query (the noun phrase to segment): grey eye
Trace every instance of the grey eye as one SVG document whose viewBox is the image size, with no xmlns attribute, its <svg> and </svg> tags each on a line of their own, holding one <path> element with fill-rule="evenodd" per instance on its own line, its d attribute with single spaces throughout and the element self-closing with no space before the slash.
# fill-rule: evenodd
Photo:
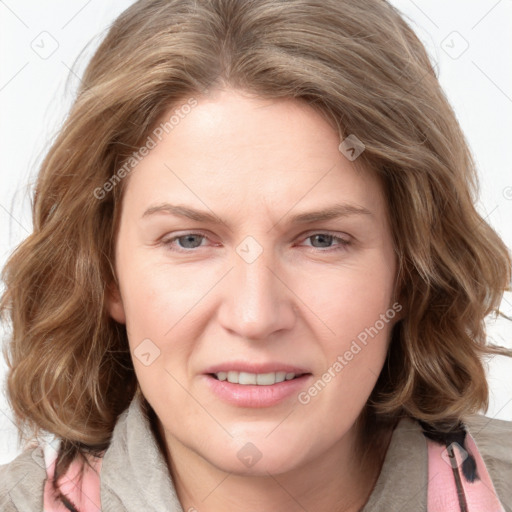
<svg viewBox="0 0 512 512">
<path fill-rule="evenodd" d="M 333 235 L 325 234 L 316 234 L 309 237 L 308 238 L 313 241 L 315 239 L 319 239 L 320 241 L 320 245 L 316 245 L 312 242 L 313 247 L 330 247 L 333 241 L 334 237 Z"/>
<path fill-rule="evenodd" d="M 201 239 L 206 238 L 202 235 L 194 234 L 189 234 L 175 238 L 179 241 L 179 245 L 183 248 L 188 249 L 192 249 L 200 246 L 201 244 Z M 193 240 L 196 239 L 195 241 Z M 183 243 L 181 242 L 184 241 Z"/>
</svg>

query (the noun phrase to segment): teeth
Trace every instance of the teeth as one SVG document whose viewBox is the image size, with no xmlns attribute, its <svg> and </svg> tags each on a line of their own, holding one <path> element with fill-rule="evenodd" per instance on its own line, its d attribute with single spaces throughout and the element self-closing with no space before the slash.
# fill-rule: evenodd
<svg viewBox="0 0 512 512">
<path fill-rule="evenodd" d="M 220 381 L 225 381 L 227 378 L 227 372 L 220 372 L 216 374 L 215 374 Z"/>
<path fill-rule="evenodd" d="M 244 372 L 240 372 L 238 376 L 238 384 L 247 385 L 256 385 L 258 376 L 255 374 L 248 373 Z"/>
<path fill-rule="evenodd" d="M 239 383 L 239 372 L 232 371 L 228 371 L 230 372 L 227 372 L 227 378 L 228 382 L 235 383 Z"/>
<path fill-rule="evenodd" d="M 261 374 L 257 374 L 245 372 L 228 371 L 230 372 L 219 372 L 215 374 L 218 380 L 223 381 L 227 381 L 231 383 L 243 385 L 271 385 L 295 378 L 295 373 L 287 373 L 283 371 Z"/>
</svg>

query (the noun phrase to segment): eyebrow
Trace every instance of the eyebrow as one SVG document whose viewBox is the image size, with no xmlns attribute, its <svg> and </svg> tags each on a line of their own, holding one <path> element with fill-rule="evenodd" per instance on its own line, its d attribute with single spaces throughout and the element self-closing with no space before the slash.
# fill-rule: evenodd
<svg viewBox="0 0 512 512">
<path fill-rule="evenodd" d="M 347 204 L 335 204 L 323 209 L 305 212 L 295 215 L 289 220 L 290 224 L 305 224 L 354 215 L 368 215 L 373 216 L 372 212 L 366 208 L 346 203 Z M 205 211 L 199 210 L 182 205 L 175 205 L 168 203 L 163 203 L 149 207 L 143 214 L 142 219 L 157 214 L 166 214 L 190 219 L 199 222 L 215 224 L 221 223 L 229 224 L 215 214 Z"/>
</svg>

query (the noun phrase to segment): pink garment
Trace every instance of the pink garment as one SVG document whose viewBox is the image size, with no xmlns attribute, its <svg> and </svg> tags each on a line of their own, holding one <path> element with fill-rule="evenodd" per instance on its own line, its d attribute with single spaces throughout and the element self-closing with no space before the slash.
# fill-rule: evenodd
<svg viewBox="0 0 512 512">
<path fill-rule="evenodd" d="M 428 458 L 428 499 L 427 512 L 460 512 L 461 508 L 458 501 L 456 484 L 447 448 L 427 438 Z M 484 462 L 471 435 L 467 432 L 465 444 L 468 451 L 474 458 L 476 462 L 478 479 L 473 482 L 468 482 L 462 473 L 461 465 L 468 454 L 458 443 L 451 443 L 456 460 L 453 464 L 460 475 L 460 480 L 466 499 L 468 512 L 505 512 L 498 498 Z"/>
<path fill-rule="evenodd" d="M 426 437 L 428 458 L 428 512 L 460 512 L 460 508 L 452 465 L 445 447 L 431 440 Z M 100 474 L 102 458 L 90 457 L 91 467 L 75 460 L 59 481 L 61 493 L 71 502 L 78 512 L 101 512 L 100 495 Z M 461 465 L 467 452 L 456 443 L 452 443 L 453 451 L 455 455 L 457 470 L 460 474 L 460 480 L 467 502 L 468 512 L 505 512 L 498 498 L 484 462 L 471 435 L 467 432 L 465 445 L 476 461 L 478 479 L 471 483 L 466 480 L 462 473 Z M 45 460 L 48 478 L 45 483 L 44 492 L 44 512 L 69 512 L 54 491 L 50 481 L 53 477 L 57 452 L 48 448 L 45 452 Z"/>
<path fill-rule="evenodd" d="M 92 467 L 78 460 L 73 461 L 67 471 L 59 480 L 59 487 L 61 492 L 79 512 L 101 512 L 100 493 L 100 478 L 99 474 L 101 469 L 102 458 L 92 457 L 87 457 Z M 55 450 L 47 448 L 44 453 L 45 457 L 45 463 L 48 477 L 44 486 L 44 512 L 69 512 L 55 491 L 51 483 L 54 473 L 57 454 Z"/>
</svg>

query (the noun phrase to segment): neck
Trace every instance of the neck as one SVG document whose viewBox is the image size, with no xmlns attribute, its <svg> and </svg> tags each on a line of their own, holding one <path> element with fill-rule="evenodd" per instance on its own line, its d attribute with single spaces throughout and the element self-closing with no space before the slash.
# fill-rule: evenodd
<svg viewBox="0 0 512 512">
<path fill-rule="evenodd" d="M 338 512 L 359 512 L 367 501 L 378 477 L 392 433 L 391 428 L 380 435 L 376 450 L 370 450 L 370 458 L 360 459 L 359 441 L 360 437 L 354 427 L 338 443 L 314 458 L 305 460 L 302 465 L 284 473 L 260 475 L 234 474 L 220 469 L 164 431 L 159 424 L 159 435 L 165 436 L 165 451 L 170 472 L 183 509 L 188 512 L 233 512 L 237 511 L 258 512 L 262 510 L 286 510 L 290 512 L 303 512 L 307 510 L 330 510 Z"/>
</svg>

